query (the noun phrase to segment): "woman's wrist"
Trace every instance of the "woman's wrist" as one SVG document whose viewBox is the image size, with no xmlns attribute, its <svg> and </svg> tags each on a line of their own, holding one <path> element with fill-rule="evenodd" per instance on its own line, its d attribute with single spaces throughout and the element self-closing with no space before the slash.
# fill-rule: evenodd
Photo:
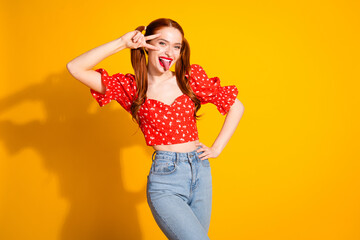
<svg viewBox="0 0 360 240">
<path fill-rule="evenodd" d="M 218 155 L 220 155 L 221 151 L 222 153 L 223 147 L 215 145 L 214 143 L 211 147 L 212 150 Z"/>
<path fill-rule="evenodd" d="M 114 40 L 116 48 L 115 46 L 115 53 L 116 53 L 126 48 L 127 48 L 126 44 L 122 37 L 119 38 L 115 40 Z"/>
</svg>

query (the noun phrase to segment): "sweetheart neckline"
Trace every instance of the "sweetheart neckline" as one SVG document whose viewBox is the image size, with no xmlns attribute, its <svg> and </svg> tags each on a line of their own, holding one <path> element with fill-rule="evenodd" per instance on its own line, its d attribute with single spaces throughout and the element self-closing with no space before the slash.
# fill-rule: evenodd
<svg viewBox="0 0 360 240">
<path fill-rule="evenodd" d="M 175 99 L 171 104 L 167 104 L 161 101 L 155 99 L 147 98 L 146 97 L 145 101 L 149 100 L 152 100 L 163 104 L 167 106 L 171 106 L 175 103 L 176 103 L 178 99 L 184 96 L 188 96 L 185 94 L 183 94 L 179 96 L 175 98 Z"/>
</svg>

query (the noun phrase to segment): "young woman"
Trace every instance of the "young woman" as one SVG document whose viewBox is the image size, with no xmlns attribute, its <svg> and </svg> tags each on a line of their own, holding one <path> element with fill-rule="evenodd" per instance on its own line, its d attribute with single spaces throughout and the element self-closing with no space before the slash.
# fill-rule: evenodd
<svg viewBox="0 0 360 240">
<path fill-rule="evenodd" d="M 145 137 L 146 144 L 153 147 L 152 164 L 148 177 L 147 186 L 147 201 L 157 224 L 169 239 L 194 240 L 209 239 L 207 234 L 209 229 L 212 199 L 212 181 L 209 158 L 216 158 L 222 151 L 235 130 L 244 112 L 244 108 L 240 101 L 236 98 L 238 93 L 236 86 L 221 86 L 219 78 L 215 77 L 209 79 L 202 66 L 195 64 L 190 65 L 190 49 L 182 28 L 178 23 L 170 19 L 161 18 L 151 22 L 147 27 L 142 26 L 133 31 L 127 33 L 117 39 L 95 48 L 79 56 L 68 63 L 67 68 L 72 75 L 91 89 L 92 95 L 101 107 L 115 99 L 122 107 L 132 115 L 134 121 L 138 123 Z M 199 142 L 196 122 L 198 118 L 197 112 L 204 103 L 214 103 L 221 114 L 227 114 L 224 124 L 217 138 L 210 148 Z M 118 73 L 110 76 L 103 68 L 92 70 L 93 67 L 107 57 L 126 48 L 131 48 L 131 59 L 135 74 L 124 74 Z M 175 64 L 175 72 L 168 70 Z M 141 34 L 144 29 L 146 34 Z"/>
</svg>

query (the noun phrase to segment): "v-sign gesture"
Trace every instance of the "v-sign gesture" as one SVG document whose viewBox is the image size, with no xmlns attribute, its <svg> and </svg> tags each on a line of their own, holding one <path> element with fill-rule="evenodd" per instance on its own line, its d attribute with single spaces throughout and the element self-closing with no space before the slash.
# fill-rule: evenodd
<svg viewBox="0 0 360 240">
<path fill-rule="evenodd" d="M 159 48 L 145 42 L 148 40 L 150 40 L 160 36 L 160 34 L 156 34 L 147 36 L 145 37 L 140 31 L 136 30 L 135 30 L 125 34 L 121 37 L 125 43 L 125 45 L 127 48 L 136 49 L 140 47 L 145 47 L 154 50 L 159 50 Z"/>
</svg>

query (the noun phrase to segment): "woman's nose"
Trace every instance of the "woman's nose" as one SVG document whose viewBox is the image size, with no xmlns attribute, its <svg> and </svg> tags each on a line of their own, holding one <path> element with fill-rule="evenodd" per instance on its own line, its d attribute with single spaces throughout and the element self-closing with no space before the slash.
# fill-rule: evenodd
<svg viewBox="0 0 360 240">
<path fill-rule="evenodd" d="M 169 56 L 173 55 L 172 54 L 172 52 L 170 48 L 168 48 L 165 50 L 165 54 Z"/>
</svg>

